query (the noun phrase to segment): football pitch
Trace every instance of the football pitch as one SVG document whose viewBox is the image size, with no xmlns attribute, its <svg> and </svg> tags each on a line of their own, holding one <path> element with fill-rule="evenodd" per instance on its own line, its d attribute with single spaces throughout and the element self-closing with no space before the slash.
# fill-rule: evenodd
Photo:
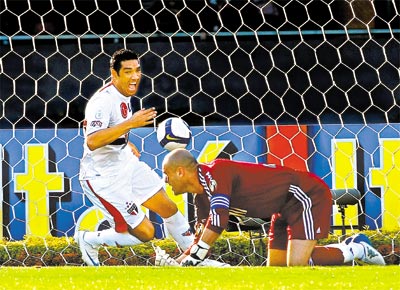
<svg viewBox="0 0 400 290">
<path fill-rule="evenodd" d="M 216 268 L 200 267 L 196 268 L 137 266 L 75 267 L 0 267 L 0 289 L 14 289 L 18 290 L 29 289 L 89 289 L 93 290 L 98 289 L 187 289 L 191 290 L 200 289 L 319 289 L 372 289 L 376 290 L 389 289 L 400 289 L 400 266 L 361 266 L 321 267 L 295 267 L 291 268 L 273 267 L 242 267 Z"/>
</svg>

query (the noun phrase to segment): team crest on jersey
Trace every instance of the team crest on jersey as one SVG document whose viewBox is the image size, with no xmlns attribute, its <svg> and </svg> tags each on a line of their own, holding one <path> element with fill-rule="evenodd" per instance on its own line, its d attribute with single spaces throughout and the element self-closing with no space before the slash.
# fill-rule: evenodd
<svg viewBox="0 0 400 290">
<path fill-rule="evenodd" d="M 128 115 L 128 107 L 126 103 L 122 102 L 120 105 L 121 114 L 123 118 L 126 118 Z"/>
<path fill-rule="evenodd" d="M 126 209 L 128 213 L 129 214 L 133 215 L 137 215 L 138 213 L 138 209 L 137 205 L 133 202 L 126 202 Z"/>
</svg>

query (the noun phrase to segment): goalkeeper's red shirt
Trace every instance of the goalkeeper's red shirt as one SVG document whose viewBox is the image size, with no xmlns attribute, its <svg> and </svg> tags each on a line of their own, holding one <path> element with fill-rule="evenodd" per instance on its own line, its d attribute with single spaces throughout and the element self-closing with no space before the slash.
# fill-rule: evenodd
<svg viewBox="0 0 400 290">
<path fill-rule="evenodd" d="M 318 177 L 312 173 L 296 171 L 290 168 L 277 165 L 251 163 L 221 159 L 217 159 L 210 163 L 199 165 L 198 177 L 200 182 L 203 186 L 205 194 L 195 194 L 195 203 L 196 215 L 198 222 L 208 220 L 207 227 L 216 232 L 220 232 L 227 227 L 230 215 L 268 219 L 274 214 L 279 213 L 289 226 L 296 228 L 297 223 L 301 222 L 299 233 L 294 233 L 299 238 L 314 239 L 314 236 L 303 235 L 304 227 L 309 227 L 304 223 L 311 223 L 312 229 L 306 231 L 321 233 L 325 235 L 329 232 L 332 197 L 328 186 Z M 312 225 L 319 218 L 321 218 L 322 225 Z"/>
</svg>

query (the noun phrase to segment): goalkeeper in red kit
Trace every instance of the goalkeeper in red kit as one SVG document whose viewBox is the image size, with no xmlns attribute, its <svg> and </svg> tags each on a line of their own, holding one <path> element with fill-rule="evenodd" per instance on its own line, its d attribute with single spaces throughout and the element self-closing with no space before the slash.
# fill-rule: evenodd
<svg viewBox="0 0 400 290">
<path fill-rule="evenodd" d="M 317 240 L 328 237 L 332 210 L 332 197 L 329 187 L 318 177 L 312 173 L 299 171 L 286 167 L 276 165 L 260 164 L 222 159 L 217 159 L 209 163 L 199 163 L 190 152 L 184 149 L 177 149 L 168 153 L 163 162 L 163 171 L 166 181 L 172 188 L 175 195 L 186 193 L 193 193 L 197 223 L 204 222 L 204 229 L 194 244 L 178 260 L 182 266 L 196 266 L 205 259 L 211 246 L 217 239 L 228 224 L 230 214 L 240 217 L 247 217 L 267 219 L 271 219 L 268 247 L 268 266 L 299 266 L 311 264 L 316 265 L 339 265 L 356 260 L 362 263 L 384 265 L 384 260 L 381 254 L 371 246 L 369 239 L 364 234 L 358 234 L 348 238 L 341 243 L 324 246 L 317 246 Z"/>
</svg>

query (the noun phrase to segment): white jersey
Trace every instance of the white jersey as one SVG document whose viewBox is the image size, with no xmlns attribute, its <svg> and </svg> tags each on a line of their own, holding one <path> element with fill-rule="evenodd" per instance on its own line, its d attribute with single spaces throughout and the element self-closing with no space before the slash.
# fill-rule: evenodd
<svg viewBox="0 0 400 290">
<path fill-rule="evenodd" d="M 134 162 L 138 162 L 138 158 L 133 154 L 129 146 L 127 146 L 128 138 L 128 134 L 122 136 L 110 144 L 91 151 L 87 145 L 87 136 L 97 131 L 112 127 L 128 119 L 132 116 L 132 110 L 130 102 L 130 98 L 123 95 L 110 83 L 100 89 L 92 96 L 87 104 L 85 111 L 85 119 L 86 125 L 84 146 L 84 150 L 80 165 L 80 180 L 91 179 L 102 176 L 112 176 L 117 174 L 123 170 L 128 163 Z"/>
</svg>

